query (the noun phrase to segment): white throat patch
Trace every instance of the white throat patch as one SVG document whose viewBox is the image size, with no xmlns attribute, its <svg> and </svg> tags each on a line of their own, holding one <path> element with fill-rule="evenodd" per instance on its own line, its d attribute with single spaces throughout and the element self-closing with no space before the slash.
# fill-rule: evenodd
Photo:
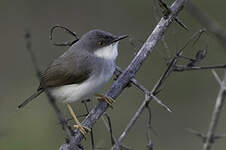
<svg viewBox="0 0 226 150">
<path fill-rule="evenodd" d="M 94 52 L 94 54 L 98 57 L 110 60 L 115 60 L 118 55 L 118 42 L 117 42 L 115 43 L 114 43 L 110 45 L 99 49 Z"/>
</svg>

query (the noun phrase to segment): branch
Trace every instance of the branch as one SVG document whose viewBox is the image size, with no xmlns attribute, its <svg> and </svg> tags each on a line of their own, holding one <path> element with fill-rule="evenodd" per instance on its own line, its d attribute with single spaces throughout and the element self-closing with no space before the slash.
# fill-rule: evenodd
<svg viewBox="0 0 226 150">
<path fill-rule="evenodd" d="M 130 81 L 130 82 L 143 92 L 145 93 L 149 90 L 146 88 L 138 82 L 135 78 L 131 78 Z M 150 94 L 153 99 L 154 100 L 160 105 L 168 111 L 171 112 L 171 111 L 162 101 L 157 98 L 154 94 L 156 94 L 158 91 L 155 89 L 156 92 L 154 93 L 150 93 Z M 117 71 L 121 74 L 122 73 L 122 69 L 120 67 L 116 66 L 116 71 Z"/>
<path fill-rule="evenodd" d="M 219 123 L 220 114 L 222 110 L 224 101 L 226 96 L 226 73 L 224 77 L 224 78 L 220 85 L 221 85 L 220 88 L 216 101 L 215 106 L 213 111 L 212 116 L 209 127 L 207 135 L 205 142 L 203 146 L 203 150 L 210 150 L 213 143 L 214 143 L 215 137 L 215 132 L 217 127 L 218 121 Z M 219 80 L 218 78 L 217 80 Z M 216 78 L 216 75 L 215 76 Z"/>
<path fill-rule="evenodd" d="M 220 24 L 213 19 L 205 12 L 201 10 L 192 3 L 193 2 L 188 1 L 185 6 L 186 9 L 191 15 L 193 17 L 199 22 L 210 32 L 214 35 L 215 35 L 221 45 L 225 48 L 226 48 L 226 35 L 224 30 L 220 25 Z"/>
<path fill-rule="evenodd" d="M 220 85 L 220 90 L 219 90 L 215 105 L 214 109 L 212 113 L 212 117 L 210 123 L 207 135 L 205 139 L 205 141 L 203 145 L 203 150 L 210 150 L 212 145 L 213 144 L 215 139 L 217 139 L 215 135 L 216 128 L 219 120 L 220 114 L 222 110 L 223 104 L 226 94 L 226 88 L 225 90 L 226 82 L 226 74 L 222 82 L 219 77 L 216 73 L 217 72 L 213 71 L 213 74 L 217 81 Z M 222 46 L 225 50 L 226 48 L 226 35 L 224 29 L 220 26 L 218 22 L 217 22 L 213 19 L 206 13 L 202 11 L 192 3 L 190 2 L 188 2 L 185 7 L 188 12 L 195 18 L 210 32 L 214 35 L 216 36 L 217 40 Z"/>
<path fill-rule="evenodd" d="M 182 8 L 186 0 L 177 0 L 172 4 L 171 9 L 171 13 L 167 19 L 162 18 L 157 25 L 150 36 L 149 36 L 147 40 L 137 54 L 125 71 L 122 73 L 114 83 L 111 88 L 106 95 L 115 99 L 117 98 L 130 81 L 130 79 L 134 77 L 136 73 L 140 68 L 143 63 L 156 45 L 159 40 L 160 40 L 170 24 L 172 23 L 173 19 Z M 92 128 L 96 122 L 100 117 L 106 110 L 108 106 L 106 102 L 99 102 L 90 112 L 88 116 L 83 120 L 82 124 L 87 127 Z M 69 144 L 68 149 L 73 149 L 74 146 L 79 144 L 84 137 L 83 136 L 77 129 L 74 136 L 72 139 Z"/>
<path fill-rule="evenodd" d="M 73 36 L 74 37 L 76 38 L 72 41 L 68 41 L 64 43 L 53 43 L 53 45 L 58 46 L 71 46 L 79 40 L 79 39 L 76 34 L 76 33 L 73 32 L 69 29 L 63 26 L 57 25 L 56 25 L 52 27 L 50 31 L 50 37 L 49 38 L 52 42 L 53 38 L 53 35 L 54 31 L 58 28 L 62 29 L 66 32 Z"/>
<path fill-rule="evenodd" d="M 110 118 L 106 112 L 105 115 L 105 116 L 107 120 L 105 120 L 105 119 L 102 115 L 102 119 L 105 126 L 110 134 L 111 142 L 112 146 L 117 142 L 116 138 L 113 136 L 112 127 Z M 126 150 L 133 150 L 133 149 L 125 145 L 120 145 L 120 148 L 123 150 L 123 149 Z"/>
<path fill-rule="evenodd" d="M 177 63 L 179 58 L 181 58 L 181 56 L 185 49 L 193 40 L 193 39 L 197 39 L 196 37 L 203 33 L 203 30 L 199 30 L 199 31 L 193 34 L 183 46 L 183 47 L 178 50 L 177 51 L 173 58 L 169 62 L 167 67 L 163 74 L 162 74 L 160 78 L 151 91 L 145 91 L 145 99 L 134 115 L 125 129 L 119 138 L 117 142 L 112 149 L 114 150 L 118 150 L 122 141 L 131 128 L 135 123 L 137 119 L 140 115 L 146 106 L 146 109 L 151 99 L 151 98 L 155 100 L 168 111 L 171 112 L 171 111 L 168 107 L 155 97 L 159 92 L 160 88 L 173 71 L 173 70 Z M 152 146 L 151 139 L 149 142 L 149 148 L 153 148 Z"/>
<path fill-rule="evenodd" d="M 194 66 L 190 67 L 186 66 L 175 66 L 174 71 L 180 72 L 185 71 L 200 70 L 204 70 L 215 69 L 219 69 L 226 68 L 226 64 L 222 64 L 224 65 L 219 65 L 205 66 Z"/>
<path fill-rule="evenodd" d="M 148 150 L 153 150 L 153 144 L 151 138 L 151 129 L 152 129 L 151 125 L 152 119 L 151 121 L 152 118 L 151 109 L 148 103 L 146 106 L 147 112 L 148 110 L 148 114 L 147 129 L 147 138 L 148 142 L 147 147 Z"/>
<path fill-rule="evenodd" d="M 130 121 L 123 132 L 122 133 L 115 144 L 112 148 L 111 150 L 119 150 L 120 148 L 121 143 L 122 141 L 125 137 L 131 128 L 135 123 L 136 121 L 143 111 L 150 99 L 150 97 L 148 93 L 145 94 L 145 99 L 142 103 L 140 107 L 138 109 L 135 114 Z"/>
<path fill-rule="evenodd" d="M 150 91 L 145 91 L 145 98 L 144 100 L 138 109 L 135 114 L 130 121 L 123 132 L 122 133 L 118 139 L 116 143 L 112 148 L 112 150 L 118 150 L 120 147 L 122 141 L 131 128 L 135 123 L 136 121 L 143 111 L 147 106 L 150 101 L 150 98 L 156 99 L 155 98 L 154 94 L 155 96 L 158 93 L 159 89 L 163 83 L 169 76 L 172 72 L 172 69 L 175 64 L 176 64 L 178 58 L 177 54 L 171 61 L 170 63 L 163 74 L 155 85 L 153 89 Z M 171 111 L 169 108 L 160 101 L 159 105 L 160 104 L 161 105 L 168 110 Z"/>
</svg>

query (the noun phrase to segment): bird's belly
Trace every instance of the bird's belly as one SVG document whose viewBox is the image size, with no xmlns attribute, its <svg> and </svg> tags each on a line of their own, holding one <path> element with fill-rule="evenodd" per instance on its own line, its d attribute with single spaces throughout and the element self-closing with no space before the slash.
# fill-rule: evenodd
<svg viewBox="0 0 226 150">
<path fill-rule="evenodd" d="M 90 78 L 83 82 L 79 84 L 75 84 L 67 85 L 62 86 L 53 88 L 50 89 L 51 93 L 55 98 L 57 101 L 64 102 L 72 102 L 81 100 L 85 100 L 91 98 L 94 94 L 98 93 L 109 80 L 113 74 L 114 69 L 113 71 L 108 72 L 104 72 L 98 75 L 99 76 L 95 75 L 91 76 Z"/>
</svg>

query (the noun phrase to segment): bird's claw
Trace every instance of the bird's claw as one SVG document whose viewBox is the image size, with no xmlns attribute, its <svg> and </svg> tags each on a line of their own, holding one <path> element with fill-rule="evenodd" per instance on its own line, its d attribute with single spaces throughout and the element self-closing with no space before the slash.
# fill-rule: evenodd
<svg viewBox="0 0 226 150">
<path fill-rule="evenodd" d="M 88 131 L 91 131 L 91 129 L 87 127 L 80 124 L 81 125 L 74 125 L 75 128 L 79 129 L 79 131 L 83 134 L 84 138 Z"/>
<path fill-rule="evenodd" d="M 99 94 L 97 94 L 97 98 L 98 96 L 97 100 L 101 101 L 105 101 L 109 106 L 109 107 L 113 108 L 112 104 L 116 101 L 114 100 L 110 97 Z"/>
</svg>

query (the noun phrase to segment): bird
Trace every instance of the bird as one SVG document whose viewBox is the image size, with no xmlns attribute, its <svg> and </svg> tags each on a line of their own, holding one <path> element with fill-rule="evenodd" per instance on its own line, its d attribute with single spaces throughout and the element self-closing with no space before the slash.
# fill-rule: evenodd
<svg viewBox="0 0 226 150">
<path fill-rule="evenodd" d="M 18 106 L 18 110 L 22 108 L 28 103 L 38 96 L 46 90 L 49 91 L 56 101 L 65 103 L 75 122 L 74 127 L 79 129 L 84 136 L 90 129 L 82 125 L 77 118 L 70 104 L 72 102 L 84 100 L 92 98 L 94 95 L 99 100 L 105 101 L 111 106 L 114 101 L 113 99 L 104 95 L 99 93 L 104 86 L 110 79 L 115 71 L 116 63 L 116 59 L 118 55 L 118 44 L 120 40 L 125 39 L 129 35 L 116 36 L 109 32 L 98 29 L 94 29 L 86 33 L 75 43 L 65 52 L 51 63 L 41 74 L 39 87 L 38 87 L 36 92 L 25 100 L 23 103 Z"/>
</svg>

